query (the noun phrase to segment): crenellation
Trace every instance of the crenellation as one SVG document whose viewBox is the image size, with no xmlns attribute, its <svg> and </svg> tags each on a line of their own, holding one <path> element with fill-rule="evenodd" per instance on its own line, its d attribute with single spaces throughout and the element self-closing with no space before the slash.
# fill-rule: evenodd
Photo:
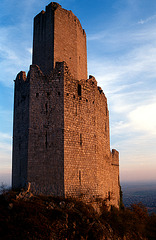
<svg viewBox="0 0 156 240">
<path fill-rule="evenodd" d="M 111 152 L 112 156 L 112 165 L 120 166 L 119 165 L 119 153 L 116 149 L 112 149 L 112 154 Z"/>
<path fill-rule="evenodd" d="M 94 76 L 87 77 L 87 65 L 86 34 L 77 17 L 70 11 L 65 10 L 58 3 L 51 3 L 46 7 L 46 11 L 41 11 L 34 19 L 33 60 L 27 78 L 25 72 L 20 72 L 15 81 L 13 143 L 13 166 L 12 183 L 14 188 L 26 186 L 30 181 L 32 191 L 37 194 L 50 194 L 56 196 L 65 196 L 82 197 L 86 202 L 95 201 L 95 197 L 106 198 L 109 205 L 119 206 L 119 153 L 114 149 L 110 152 L 109 119 L 109 113 L 107 103 L 107 99 L 101 87 L 97 86 L 97 82 Z"/>
<path fill-rule="evenodd" d="M 22 71 L 18 73 L 16 79 L 18 82 L 20 79 L 21 83 L 22 81 L 26 81 L 27 77 L 26 76 L 26 72 Z"/>
</svg>

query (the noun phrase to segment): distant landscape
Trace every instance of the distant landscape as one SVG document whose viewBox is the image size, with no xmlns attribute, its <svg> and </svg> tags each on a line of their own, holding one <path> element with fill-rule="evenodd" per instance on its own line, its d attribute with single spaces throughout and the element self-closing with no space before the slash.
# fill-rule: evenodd
<svg viewBox="0 0 156 240">
<path fill-rule="evenodd" d="M 123 195 L 123 202 L 126 208 L 127 207 L 131 207 L 129 206 L 133 203 L 137 203 L 141 202 L 147 207 L 149 214 L 154 213 L 156 213 L 156 183 L 154 182 L 150 182 L 152 183 L 123 183 L 121 184 Z"/>
</svg>

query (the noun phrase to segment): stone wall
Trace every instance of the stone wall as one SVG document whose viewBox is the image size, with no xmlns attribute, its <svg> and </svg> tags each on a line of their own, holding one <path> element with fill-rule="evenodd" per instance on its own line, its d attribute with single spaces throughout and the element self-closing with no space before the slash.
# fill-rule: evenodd
<svg viewBox="0 0 156 240">
<path fill-rule="evenodd" d="M 118 206 L 119 194 L 119 156 L 117 150 L 110 151 L 109 122 L 109 113 L 107 105 L 107 100 L 101 88 L 97 86 L 97 81 L 92 75 L 88 79 L 79 81 L 72 78 L 69 68 L 66 66 L 64 75 L 64 154 L 64 173 L 65 195 L 68 196 L 83 196 L 87 199 L 94 197 L 108 198 L 112 205 Z"/>
<path fill-rule="evenodd" d="M 27 79 L 26 76 L 25 72 L 20 72 L 17 76 L 15 81 L 14 98 L 14 115 L 13 136 L 13 154 L 12 159 L 13 157 L 12 168 L 12 184 L 14 188 L 17 188 L 24 187 L 27 182 L 27 169 L 28 149 L 28 145 L 29 123 L 29 75 Z"/>
<path fill-rule="evenodd" d="M 40 69 L 46 74 L 51 72 L 55 66 L 55 63 L 65 61 L 70 68 L 71 72 L 75 79 L 87 79 L 87 61 L 86 40 L 86 36 L 85 32 L 80 23 L 78 19 L 73 13 L 62 8 L 59 4 L 55 3 L 51 3 L 46 7 L 46 11 L 43 11 L 37 15 L 34 19 L 34 27 L 33 50 L 33 64 L 40 66 Z"/>
<path fill-rule="evenodd" d="M 48 76 L 44 76 L 39 67 L 32 65 L 30 71 L 30 105 L 29 112 L 30 110 L 29 140 L 28 163 L 28 181 L 37 184 L 37 189 L 43 193 L 51 193 L 54 195 L 63 195 L 64 183 L 64 162 L 63 164 L 64 152 L 63 134 L 64 124 L 64 112 L 63 108 L 64 106 L 63 101 L 64 97 L 63 92 L 63 76 L 58 72 L 61 72 L 61 69 L 58 70 L 56 74 L 54 73 Z"/>
<path fill-rule="evenodd" d="M 118 206 L 119 196 L 119 157 L 118 152 L 114 149 L 110 153 L 109 136 L 109 114 L 107 106 L 107 100 L 102 90 L 97 85 L 95 78 L 91 76 L 89 79 L 77 81 L 73 78 L 68 67 L 65 62 L 57 63 L 53 73 L 49 75 L 44 75 L 38 66 L 32 64 L 27 79 L 24 72 L 19 73 L 16 79 L 14 131 L 13 170 L 13 187 L 24 186 L 27 182 L 31 182 L 33 190 L 37 193 L 51 194 L 57 196 L 71 196 L 78 197 L 83 195 L 86 200 L 94 197 L 107 198 L 114 205 Z"/>
</svg>

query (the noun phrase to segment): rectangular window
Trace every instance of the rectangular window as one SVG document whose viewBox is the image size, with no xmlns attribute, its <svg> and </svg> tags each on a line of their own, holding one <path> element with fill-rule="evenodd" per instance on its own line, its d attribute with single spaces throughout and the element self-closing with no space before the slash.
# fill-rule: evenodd
<svg viewBox="0 0 156 240">
<path fill-rule="evenodd" d="M 76 110 L 75 113 L 77 117 L 77 104 L 76 106 Z"/>
<path fill-rule="evenodd" d="M 79 183 L 81 186 L 81 170 L 79 170 Z"/>
<path fill-rule="evenodd" d="M 80 134 L 80 146 L 82 146 L 82 134 Z"/>
<path fill-rule="evenodd" d="M 47 138 L 47 130 L 46 133 L 45 140 L 46 150 L 48 145 Z"/>
<path fill-rule="evenodd" d="M 108 193 L 108 199 L 110 202 L 110 190 Z"/>
<path fill-rule="evenodd" d="M 82 85 L 78 84 L 78 96 L 81 96 L 81 86 Z"/>
<path fill-rule="evenodd" d="M 45 106 L 46 110 L 46 115 L 48 112 L 48 107 L 46 102 Z"/>
</svg>

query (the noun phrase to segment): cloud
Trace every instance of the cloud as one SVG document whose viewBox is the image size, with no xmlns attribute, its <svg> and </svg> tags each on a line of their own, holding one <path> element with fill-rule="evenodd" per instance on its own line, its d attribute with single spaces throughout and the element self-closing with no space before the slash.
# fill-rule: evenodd
<svg viewBox="0 0 156 240">
<path fill-rule="evenodd" d="M 156 102 L 152 100 L 150 104 L 147 100 L 147 102 L 141 105 L 136 103 L 137 106 L 135 108 L 135 103 L 130 105 L 127 104 L 125 99 L 125 103 L 123 98 L 123 101 L 119 98 L 116 103 L 113 103 L 113 108 L 111 109 L 115 112 L 114 115 L 120 115 L 120 117 L 118 121 L 114 119 L 111 123 L 111 130 L 113 134 L 124 134 L 124 133 L 128 135 L 129 132 L 136 132 L 138 135 L 137 131 L 143 134 L 147 137 L 147 133 L 150 137 L 151 139 L 152 135 L 156 135 Z"/>
<path fill-rule="evenodd" d="M 14 26 L 10 27 L 0 27 L 0 33 L 1 31 L 0 40 L 0 68 L 1 76 L 0 81 L 4 83 L 2 84 L 8 85 L 8 86 L 12 84 L 12 80 L 15 79 L 16 75 L 19 71 L 24 70 L 28 71 L 29 66 L 31 62 L 31 55 L 30 50 L 31 42 L 29 43 L 25 41 L 27 40 L 22 40 L 20 36 L 23 32 L 19 30 L 22 28 L 19 25 L 15 27 Z M 13 42 L 12 39 L 17 39 Z M 19 38 L 16 37 L 19 35 Z"/>
<path fill-rule="evenodd" d="M 12 141 L 12 137 L 7 133 L 4 133 L 0 132 L 0 152 L 1 152 L 0 156 L 1 160 L 4 156 L 6 159 L 6 156 L 8 156 L 8 153 L 9 155 L 12 149 L 12 144 L 11 146 Z"/>
<path fill-rule="evenodd" d="M 151 135 L 156 135 L 156 102 L 153 103 L 141 106 L 138 107 L 129 114 L 129 119 L 133 128 L 134 129 L 138 131 L 144 131 Z"/>
<path fill-rule="evenodd" d="M 143 20 L 142 19 L 137 23 L 139 24 L 143 24 L 148 23 L 148 22 L 153 20 L 156 19 L 156 14 Z"/>
<path fill-rule="evenodd" d="M 11 138 L 11 137 L 8 133 L 4 133 L 0 132 L 0 139 L 3 140 L 1 139 L 5 140 L 3 139 L 10 140 Z"/>
<path fill-rule="evenodd" d="M 124 90 L 126 92 L 130 90 L 134 92 L 139 91 L 150 91 L 149 81 L 151 81 L 151 89 L 153 90 L 155 83 L 152 79 L 156 78 L 156 57 L 155 59 L 156 52 L 156 48 L 149 46 L 142 46 L 142 47 L 134 49 L 125 53 L 122 57 L 113 61 L 105 58 L 101 58 L 95 61 L 89 61 L 89 73 L 95 76 L 100 85 L 105 89 L 103 90 L 110 93 L 115 92 L 118 88 L 118 91 Z M 148 84 L 147 89 L 144 87 Z"/>
</svg>

